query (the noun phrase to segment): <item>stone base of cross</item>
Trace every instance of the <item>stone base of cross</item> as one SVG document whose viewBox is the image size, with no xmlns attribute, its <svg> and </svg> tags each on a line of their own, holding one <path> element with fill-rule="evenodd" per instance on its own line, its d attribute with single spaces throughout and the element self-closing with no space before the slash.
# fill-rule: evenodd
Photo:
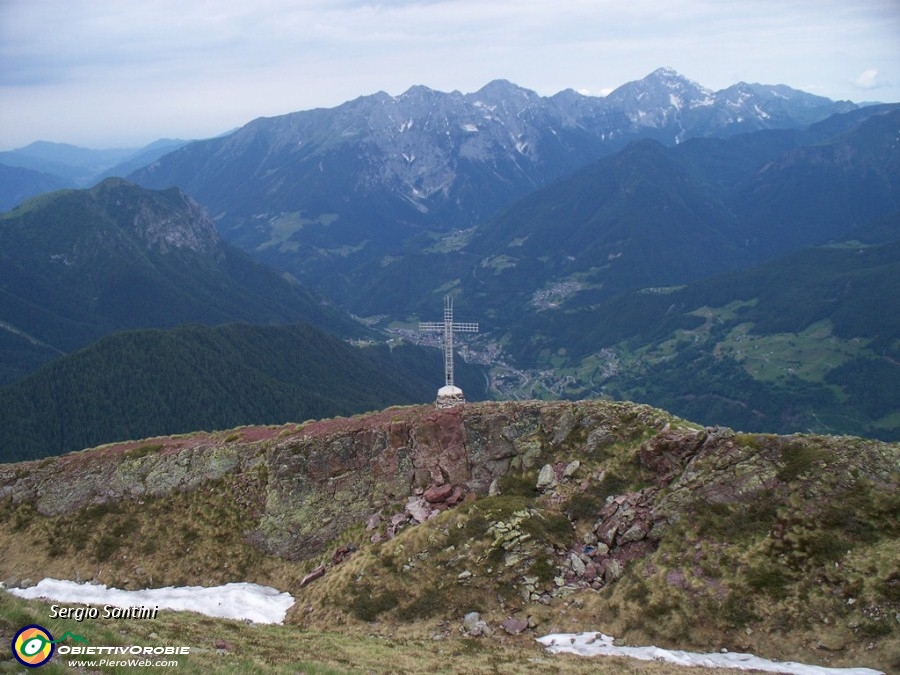
<svg viewBox="0 0 900 675">
<path fill-rule="evenodd" d="M 479 328 L 477 323 L 453 323 L 453 316 L 452 297 L 448 295 L 444 299 L 444 322 L 423 322 L 419 324 L 419 329 L 423 331 L 441 332 L 443 336 L 445 386 L 439 389 L 437 398 L 436 405 L 443 408 L 459 405 L 465 402 L 462 390 L 454 385 L 453 346 L 453 337 L 455 332 L 478 332 Z"/>
<path fill-rule="evenodd" d="M 459 388 L 455 386 L 444 386 L 438 390 L 435 406 L 439 408 L 449 408 L 464 404 L 465 400 L 463 391 Z"/>
</svg>

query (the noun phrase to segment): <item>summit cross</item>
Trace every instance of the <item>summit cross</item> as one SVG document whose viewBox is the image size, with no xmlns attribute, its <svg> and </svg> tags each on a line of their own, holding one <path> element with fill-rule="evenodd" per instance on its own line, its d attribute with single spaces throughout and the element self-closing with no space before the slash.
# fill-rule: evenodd
<svg viewBox="0 0 900 675">
<path fill-rule="evenodd" d="M 479 331 L 478 323 L 453 323 L 453 304 L 452 297 L 448 295 L 444 299 L 444 322 L 421 322 L 418 330 L 443 333 L 444 364 L 445 374 L 445 387 L 454 387 L 454 369 L 453 360 L 454 332 L 470 332 L 474 333 Z"/>
</svg>

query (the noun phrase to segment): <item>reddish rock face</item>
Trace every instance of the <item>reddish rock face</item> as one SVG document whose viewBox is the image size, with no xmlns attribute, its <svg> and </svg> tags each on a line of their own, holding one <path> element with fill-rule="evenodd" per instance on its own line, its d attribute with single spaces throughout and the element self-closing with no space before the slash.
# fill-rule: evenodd
<svg viewBox="0 0 900 675">
<path fill-rule="evenodd" d="M 468 482 L 471 475 L 461 408 L 435 410 L 422 418 L 419 424 L 412 431 L 411 436 L 415 449 L 413 461 L 416 468 L 426 470 L 432 484 L 451 483 L 455 484 Z"/>
</svg>

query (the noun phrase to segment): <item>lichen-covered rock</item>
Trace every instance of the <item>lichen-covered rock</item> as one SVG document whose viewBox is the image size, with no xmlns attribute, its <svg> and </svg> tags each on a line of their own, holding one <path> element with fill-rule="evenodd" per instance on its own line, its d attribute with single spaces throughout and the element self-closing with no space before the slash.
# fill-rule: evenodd
<svg viewBox="0 0 900 675">
<path fill-rule="evenodd" d="M 553 465 L 546 464 L 548 465 L 544 465 L 538 475 L 536 486 L 537 490 L 545 491 L 556 485 L 557 481 Z"/>
</svg>

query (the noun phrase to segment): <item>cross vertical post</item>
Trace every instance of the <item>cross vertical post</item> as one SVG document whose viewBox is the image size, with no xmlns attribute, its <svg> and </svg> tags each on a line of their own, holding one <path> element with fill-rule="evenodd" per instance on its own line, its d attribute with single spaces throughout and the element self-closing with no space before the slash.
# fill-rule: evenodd
<svg viewBox="0 0 900 675">
<path fill-rule="evenodd" d="M 444 297 L 444 309 L 443 322 L 421 322 L 418 330 L 443 333 L 445 385 L 438 393 L 438 405 L 441 405 L 441 397 L 450 398 L 463 402 L 462 391 L 454 386 L 454 370 L 453 357 L 455 332 L 479 332 L 479 327 L 477 323 L 454 323 L 453 318 L 453 306 L 452 297 L 448 295 Z"/>
</svg>

